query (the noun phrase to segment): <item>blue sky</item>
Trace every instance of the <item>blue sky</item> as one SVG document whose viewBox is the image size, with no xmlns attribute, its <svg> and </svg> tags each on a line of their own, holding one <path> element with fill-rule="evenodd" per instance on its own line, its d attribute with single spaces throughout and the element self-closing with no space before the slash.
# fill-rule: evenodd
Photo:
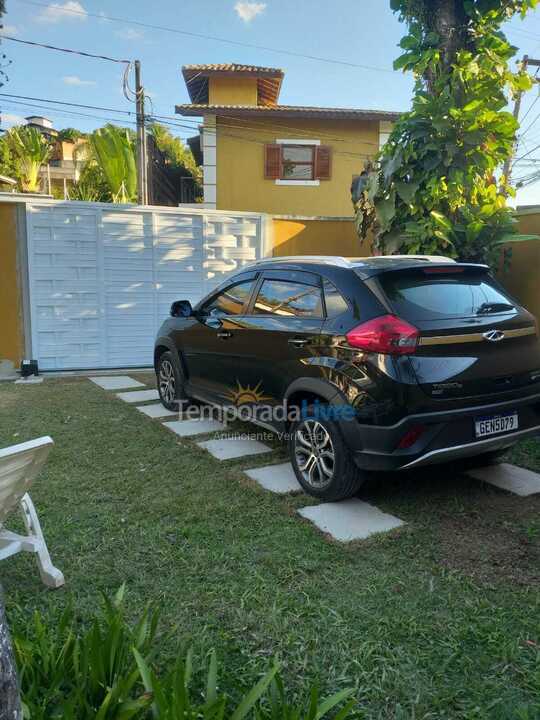
<svg viewBox="0 0 540 720">
<path fill-rule="evenodd" d="M 405 110 L 409 105 L 413 83 L 409 76 L 391 72 L 392 61 L 398 53 L 397 44 L 404 30 L 390 10 L 388 0 L 267 0 L 263 2 L 228 0 L 163 0 L 153 4 L 136 0 L 59 0 L 38 6 L 22 0 L 7 0 L 4 34 L 120 58 L 141 60 L 144 85 L 151 97 L 155 114 L 174 115 L 174 104 L 187 101 L 187 93 L 180 74 L 182 64 L 210 62 L 240 62 L 284 68 L 286 75 L 280 99 L 281 103 Z M 122 95 L 122 65 L 34 48 L 6 41 L 2 48 L 12 63 L 7 69 L 9 81 L 0 92 L 129 110 L 134 108 Z M 57 127 L 75 126 L 87 131 L 117 116 L 107 112 L 76 110 L 100 117 L 69 116 L 58 109 L 45 109 L 45 103 L 26 101 L 39 107 L 24 106 L 4 97 L 0 100 L 3 128 L 30 114 L 47 114 Z M 519 55 L 540 56 L 540 10 L 523 20 L 515 19 L 506 28 L 510 39 L 519 49 Z M 379 68 L 372 70 L 287 55 L 283 53 L 240 46 L 140 27 L 133 23 L 138 21 L 267 47 Z M 536 101 L 525 119 L 524 130 L 540 112 L 537 89 L 532 90 L 523 101 L 523 116 Z M 522 154 L 540 144 L 540 116 L 525 135 Z M 519 202 L 540 202 L 540 183 L 521 191 Z M 126 22 L 111 22 L 85 13 L 125 18 Z M 179 126 L 173 130 L 184 137 L 195 133 Z M 540 157 L 540 148 L 529 157 Z"/>
</svg>

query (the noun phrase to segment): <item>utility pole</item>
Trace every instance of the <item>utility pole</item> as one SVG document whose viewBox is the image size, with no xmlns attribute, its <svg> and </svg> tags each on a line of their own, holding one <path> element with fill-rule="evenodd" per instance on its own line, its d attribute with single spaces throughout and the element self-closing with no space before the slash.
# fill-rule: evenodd
<svg viewBox="0 0 540 720">
<path fill-rule="evenodd" d="M 137 135 L 137 175 L 138 203 L 142 205 L 148 205 L 147 165 L 146 138 L 145 123 L 144 96 L 144 90 L 141 81 L 141 70 L 140 61 L 136 60 L 134 64 L 135 68 L 136 115 Z"/>
<path fill-rule="evenodd" d="M 512 163 L 517 147 L 517 143 L 516 143 L 511 154 L 504 164 L 503 173 L 506 179 L 506 183 L 509 184 L 512 172 Z M 521 70 L 526 71 L 529 66 L 540 67 L 540 60 L 531 58 L 527 55 L 524 55 L 521 65 Z M 516 96 L 513 115 L 515 120 L 519 122 L 519 116 L 521 108 L 521 104 L 523 95 L 523 91 L 521 89 Z"/>
</svg>

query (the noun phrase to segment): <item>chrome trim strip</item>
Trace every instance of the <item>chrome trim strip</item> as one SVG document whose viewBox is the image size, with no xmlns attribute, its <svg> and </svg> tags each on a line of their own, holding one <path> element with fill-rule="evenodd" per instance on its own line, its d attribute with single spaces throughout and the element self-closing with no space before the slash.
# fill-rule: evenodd
<svg viewBox="0 0 540 720">
<path fill-rule="evenodd" d="M 419 340 L 419 346 L 425 346 L 459 344 L 485 341 L 486 339 L 482 333 L 468 333 L 470 334 L 448 335 L 443 336 L 421 337 Z M 533 325 L 528 327 L 511 330 L 502 330 L 504 337 L 502 340 L 536 334 L 536 329 Z"/>
<path fill-rule="evenodd" d="M 411 462 L 399 468 L 403 470 L 424 464 L 431 458 L 448 456 L 450 458 L 455 455 L 460 456 L 462 450 L 474 449 L 496 444 L 501 443 L 501 447 L 504 447 L 505 440 L 509 442 L 509 446 L 513 444 L 514 438 L 519 438 L 525 435 L 534 433 L 540 431 L 540 425 L 513 433 L 490 438 L 484 440 L 468 443 L 447 448 L 443 448 L 431 451 Z M 461 456 L 466 457 L 469 453 L 466 452 Z"/>
</svg>

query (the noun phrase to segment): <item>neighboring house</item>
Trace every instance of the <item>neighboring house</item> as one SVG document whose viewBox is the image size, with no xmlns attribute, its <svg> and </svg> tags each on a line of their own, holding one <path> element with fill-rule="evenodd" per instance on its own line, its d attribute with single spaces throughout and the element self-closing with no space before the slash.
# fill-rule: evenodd
<svg viewBox="0 0 540 720">
<path fill-rule="evenodd" d="M 78 139 L 74 142 L 58 139 L 58 131 L 54 129 L 52 121 L 42 116 L 31 116 L 26 118 L 27 127 L 33 127 L 43 134 L 51 143 L 53 150 L 48 164 L 41 169 L 40 174 L 43 190 L 49 194 L 54 194 L 58 197 L 69 198 L 69 187 L 78 180 L 78 170 L 76 162 L 76 148 L 86 141 Z"/>
<path fill-rule="evenodd" d="M 51 142 L 55 140 L 58 135 L 58 131 L 54 129 L 52 121 L 43 116 L 29 116 L 25 118 L 26 126 L 37 130 Z"/>
<path fill-rule="evenodd" d="M 280 105 L 278 100 L 284 73 L 281 69 L 233 64 L 214 65 L 187 65 L 181 70 L 192 102 L 176 106 L 176 112 L 185 116 L 204 117 L 199 138 L 191 138 L 190 145 L 196 157 L 201 157 L 204 171 L 204 205 L 209 208 L 263 212 L 286 215 L 343 217 L 352 215 L 350 188 L 353 177 L 360 173 L 366 161 L 374 156 L 387 139 L 393 123 L 400 115 L 395 112 L 349 108 L 329 108 Z"/>
</svg>

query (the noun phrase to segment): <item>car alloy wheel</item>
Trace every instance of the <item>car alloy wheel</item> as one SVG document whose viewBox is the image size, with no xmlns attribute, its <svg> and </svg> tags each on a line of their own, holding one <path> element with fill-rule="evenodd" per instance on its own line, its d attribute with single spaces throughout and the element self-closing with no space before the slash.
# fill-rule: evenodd
<svg viewBox="0 0 540 720">
<path fill-rule="evenodd" d="M 335 469 L 335 450 L 329 433 L 321 423 L 313 419 L 306 419 L 298 426 L 294 438 L 294 448 L 296 463 L 299 471 L 307 484 L 315 489 L 319 490 L 328 486 L 332 481 Z"/>
<path fill-rule="evenodd" d="M 176 382 L 174 369 L 172 364 L 169 360 L 165 359 L 161 361 L 159 369 L 159 390 L 161 398 L 168 404 L 172 404 L 176 399 Z"/>
</svg>

